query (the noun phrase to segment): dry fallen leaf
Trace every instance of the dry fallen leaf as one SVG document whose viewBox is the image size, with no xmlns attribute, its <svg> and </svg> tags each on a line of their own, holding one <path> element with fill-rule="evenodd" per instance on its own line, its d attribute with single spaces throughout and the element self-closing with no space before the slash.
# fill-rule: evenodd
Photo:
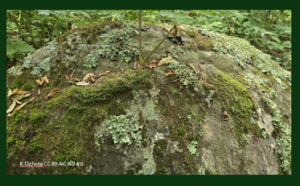
<svg viewBox="0 0 300 186">
<path fill-rule="evenodd" d="M 229 119 L 230 115 L 225 111 L 224 111 L 222 119 L 223 121 L 227 121 Z"/>
<path fill-rule="evenodd" d="M 80 80 L 76 78 L 71 78 L 71 80 L 77 80 L 75 81 L 80 82 Z"/>
<path fill-rule="evenodd" d="M 66 80 L 69 80 L 68 76 L 66 75 L 65 74 Z"/>
<path fill-rule="evenodd" d="M 12 95 L 17 94 L 17 92 L 20 90 L 17 88 L 15 88 L 12 92 L 11 96 Z"/>
<path fill-rule="evenodd" d="M 31 99 L 19 106 L 12 112 L 12 115 L 17 111 L 19 110 L 28 103 L 34 100 L 35 98 L 36 97 L 32 97 Z"/>
<path fill-rule="evenodd" d="M 126 72 L 125 71 L 125 69 L 123 68 L 121 68 L 122 73 Z"/>
<path fill-rule="evenodd" d="M 90 79 L 94 84 L 95 80 L 92 76 Z"/>
<path fill-rule="evenodd" d="M 51 97 L 59 91 L 59 88 L 55 88 L 57 89 L 54 89 L 44 98 L 47 99 Z"/>
<path fill-rule="evenodd" d="M 176 74 L 174 70 L 172 68 L 169 73 L 165 73 L 166 76 L 168 76 Z"/>
<path fill-rule="evenodd" d="M 16 101 L 17 100 L 13 99 L 13 103 L 11 105 L 7 110 L 7 114 L 13 111 L 16 105 Z"/>
<path fill-rule="evenodd" d="M 40 89 L 38 89 L 38 94 L 40 94 Z"/>
<path fill-rule="evenodd" d="M 76 69 L 75 68 L 70 76 L 70 78 L 72 78 L 74 74 Z"/>
<path fill-rule="evenodd" d="M 192 66 L 194 65 L 190 63 L 186 63 L 186 65 L 193 69 L 196 74 L 198 74 L 194 66 Z"/>
<path fill-rule="evenodd" d="M 176 25 L 172 34 L 175 39 L 177 36 L 177 27 Z"/>
<path fill-rule="evenodd" d="M 25 91 L 19 90 L 17 93 L 17 95 L 21 95 L 31 93 L 29 91 Z"/>
<path fill-rule="evenodd" d="M 67 81 L 71 84 L 76 84 L 72 81 Z"/>
<path fill-rule="evenodd" d="M 94 79 L 96 79 L 102 76 L 104 76 L 111 73 L 111 71 L 109 70 L 99 75 Z M 124 71 L 125 73 L 125 68 Z M 121 69 L 122 69 L 122 68 L 121 67 Z"/>
<path fill-rule="evenodd" d="M 84 82 L 78 82 L 76 83 L 75 84 L 75 85 L 80 86 L 84 86 L 89 85 L 89 81 L 88 83 Z"/>
<path fill-rule="evenodd" d="M 174 60 L 168 53 L 168 57 L 162 59 L 157 66 L 161 66 L 166 65 Z"/>
<path fill-rule="evenodd" d="M 89 82 L 91 77 L 95 78 L 93 77 L 95 77 L 94 73 L 88 73 L 88 75 L 87 73 L 83 79 L 83 82 Z"/>
<path fill-rule="evenodd" d="M 44 81 L 44 79 L 42 78 L 40 78 L 35 81 L 40 85 L 42 85 Z"/>
<path fill-rule="evenodd" d="M 48 85 L 49 83 L 49 81 L 47 77 L 41 77 L 42 81 L 43 79 Z"/>
<path fill-rule="evenodd" d="M 12 91 L 9 87 L 8 96 L 9 98 L 12 94 Z"/>
<path fill-rule="evenodd" d="M 149 68 L 151 68 L 151 69 L 156 67 L 156 65 L 157 61 L 155 60 L 154 60 L 150 63 Z"/>
<path fill-rule="evenodd" d="M 136 69 L 141 69 L 140 62 L 138 61 L 137 60 L 134 64 L 134 65 L 133 69 L 138 70 Z"/>
<path fill-rule="evenodd" d="M 233 130 L 233 126 L 231 126 L 230 129 L 230 131 Z"/>
</svg>

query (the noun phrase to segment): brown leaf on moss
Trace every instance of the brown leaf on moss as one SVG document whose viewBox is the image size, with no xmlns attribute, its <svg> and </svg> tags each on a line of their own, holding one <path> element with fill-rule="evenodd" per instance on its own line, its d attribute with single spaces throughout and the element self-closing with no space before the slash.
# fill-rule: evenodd
<svg viewBox="0 0 300 186">
<path fill-rule="evenodd" d="M 125 71 L 125 69 L 123 68 L 121 68 L 121 72 L 124 73 Z"/>
<path fill-rule="evenodd" d="M 49 83 L 49 81 L 47 77 L 41 77 L 42 81 L 43 79 L 48 85 Z"/>
<path fill-rule="evenodd" d="M 80 82 L 80 80 L 76 78 L 71 78 L 71 80 L 76 80 L 74 81 Z"/>
<path fill-rule="evenodd" d="M 168 53 L 168 57 L 162 59 L 157 66 L 161 66 L 166 65 L 174 60 Z"/>
<path fill-rule="evenodd" d="M 69 80 L 68 76 L 66 75 L 65 74 L 66 80 Z"/>
<path fill-rule="evenodd" d="M 83 82 L 78 82 L 76 83 L 75 84 L 75 85 L 80 86 L 85 86 L 91 84 L 88 82 L 89 83 Z"/>
<path fill-rule="evenodd" d="M 76 84 L 72 81 L 67 81 L 71 84 Z"/>
<path fill-rule="evenodd" d="M 225 111 L 224 111 L 222 119 L 223 121 L 227 121 L 229 119 L 230 115 Z"/>
<path fill-rule="evenodd" d="M 17 95 L 21 95 L 31 93 L 29 91 L 25 91 L 19 90 L 17 93 Z"/>
<path fill-rule="evenodd" d="M 155 60 L 154 60 L 150 63 L 149 68 L 151 68 L 151 69 L 156 67 L 156 65 L 157 61 Z"/>
<path fill-rule="evenodd" d="M 166 76 L 168 76 L 176 74 L 174 70 L 172 68 L 169 73 L 165 73 Z"/>
<path fill-rule="evenodd" d="M 12 115 L 17 111 L 19 110 L 28 103 L 33 101 L 35 98 L 36 97 L 32 97 L 31 99 L 17 107 L 12 113 Z"/>
<path fill-rule="evenodd" d="M 42 85 L 44 81 L 44 79 L 42 78 L 40 78 L 35 81 L 40 85 Z"/>
<path fill-rule="evenodd" d="M 19 90 L 20 89 L 16 88 L 12 91 L 11 95 L 17 94 Z"/>
<path fill-rule="evenodd" d="M 9 90 L 7 95 L 9 98 L 12 94 L 12 91 L 9 87 Z"/>
<path fill-rule="evenodd" d="M 55 88 L 57 89 L 54 89 L 44 98 L 47 99 L 51 97 L 59 91 L 59 88 Z"/>
<path fill-rule="evenodd" d="M 72 78 L 74 74 L 76 69 L 75 68 L 70 76 L 70 78 Z"/>
<path fill-rule="evenodd" d="M 92 77 L 90 78 L 91 82 L 93 82 L 94 84 L 95 80 L 93 77 Z"/>
<path fill-rule="evenodd" d="M 141 69 L 140 62 L 138 61 L 137 60 L 134 64 L 134 65 L 133 69 L 138 70 L 136 69 Z"/>
<path fill-rule="evenodd" d="M 16 105 L 16 101 L 17 100 L 13 99 L 13 102 L 7 110 L 7 114 L 13 111 Z"/>
<path fill-rule="evenodd" d="M 192 16 L 192 13 L 188 13 L 188 16 Z"/>
<path fill-rule="evenodd" d="M 230 129 L 231 132 L 233 130 L 233 126 L 231 126 Z"/>
<path fill-rule="evenodd" d="M 104 76 L 111 73 L 111 71 L 109 70 L 97 76 L 95 79 L 100 78 L 98 77 Z M 125 68 L 124 71 L 125 73 Z"/>
<path fill-rule="evenodd" d="M 40 89 L 38 89 L 38 94 L 40 94 Z"/>
<path fill-rule="evenodd" d="M 94 73 L 88 73 L 88 75 L 87 73 L 83 79 L 83 82 L 89 82 L 91 77 L 95 78 L 93 77 L 95 77 Z"/>
</svg>

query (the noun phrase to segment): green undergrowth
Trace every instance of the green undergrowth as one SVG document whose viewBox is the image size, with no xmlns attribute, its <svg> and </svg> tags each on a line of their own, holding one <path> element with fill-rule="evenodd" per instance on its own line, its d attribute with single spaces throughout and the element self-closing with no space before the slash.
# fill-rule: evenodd
<svg viewBox="0 0 300 186">
<path fill-rule="evenodd" d="M 255 121 L 253 124 L 253 120 L 257 118 L 256 109 L 252 96 L 247 88 L 243 84 L 229 76 L 219 73 L 218 77 L 212 79 L 212 84 L 216 86 L 218 90 L 217 96 L 221 97 L 222 108 L 222 112 L 227 111 L 236 124 L 234 127 L 234 135 L 237 139 L 240 145 L 244 147 L 248 145 L 247 140 L 242 135 L 250 133 L 258 137 L 262 137 L 261 131 L 259 127 Z"/>
</svg>

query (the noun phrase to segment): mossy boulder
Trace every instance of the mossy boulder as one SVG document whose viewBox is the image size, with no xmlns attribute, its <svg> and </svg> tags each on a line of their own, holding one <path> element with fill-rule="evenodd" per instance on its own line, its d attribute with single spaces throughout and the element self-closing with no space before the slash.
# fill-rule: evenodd
<svg viewBox="0 0 300 186">
<path fill-rule="evenodd" d="M 236 174 L 291 174 L 291 154 L 290 150 L 291 140 L 291 82 L 290 73 L 284 70 L 268 56 L 242 40 L 186 25 L 179 33 L 185 45 L 181 46 L 171 40 L 165 40 L 146 62 L 148 66 L 153 59 L 158 62 L 170 54 L 174 61 L 163 67 L 134 69 L 134 63 L 138 56 L 133 50 L 127 49 L 137 47 L 139 36 L 135 34 L 137 23 L 131 23 L 131 32 L 126 41 L 116 36 L 125 29 L 122 22 L 105 22 L 78 27 L 69 31 L 36 52 L 26 57 L 23 64 L 7 71 L 7 88 L 17 87 L 31 92 L 31 96 L 19 101 L 23 103 L 34 97 L 33 101 L 28 103 L 7 119 L 7 173 L 28 175 L 41 174 L 97 174 L 106 175 L 197 174 L 219 175 Z M 142 56 L 146 57 L 164 37 L 166 31 L 160 26 L 145 23 L 142 33 Z M 19 169 L 17 162 L 61 162 L 66 162 L 66 166 L 52 166 L 41 169 Z M 120 57 L 113 60 L 106 57 L 103 47 L 119 46 L 117 42 L 129 42 L 116 51 Z M 82 81 L 87 73 L 93 73 L 96 78 L 85 86 L 76 86 L 75 82 Z M 46 76 L 50 82 L 39 85 L 36 80 Z M 44 98 L 53 90 L 59 88 L 58 92 L 47 99 Z M 13 98 L 7 97 L 7 109 L 13 102 Z M 107 37 L 113 36 L 112 43 L 105 44 Z M 230 115 L 228 120 L 222 119 L 225 111 Z M 83 65 L 90 60 L 94 66 Z M 122 58 L 123 54 L 129 58 L 128 62 Z M 172 69 L 175 74 L 166 76 Z"/>
</svg>

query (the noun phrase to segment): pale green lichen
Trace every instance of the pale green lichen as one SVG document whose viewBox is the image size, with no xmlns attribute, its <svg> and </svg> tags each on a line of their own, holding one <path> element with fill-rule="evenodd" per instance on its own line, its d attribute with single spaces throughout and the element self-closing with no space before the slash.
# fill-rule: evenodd
<svg viewBox="0 0 300 186">
<path fill-rule="evenodd" d="M 208 107 L 210 108 L 210 102 L 212 99 L 212 97 L 215 92 L 214 90 L 209 90 L 209 95 L 205 98 L 205 102 L 208 103 Z"/>
<path fill-rule="evenodd" d="M 196 141 L 191 141 L 190 145 L 189 143 L 187 147 L 188 149 L 191 153 L 191 154 L 195 154 L 197 149 L 196 150 L 196 145 L 199 143 Z"/>
<path fill-rule="evenodd" d="M 139 116 L 129 112 L 125 115 L 114 116 L 110 116 L 110 120 L 106 120 L 105 123 L 108 127 L 110 134 L 112 134 L 112 137 L 114 141 L 114 143 L 124 144 L 128 144 L 128 145 L 132 144 L 130 139 L 131 138 L 138 143 L 141 143 L 142 137 L 140 131 L 140 129 L 143 127 L 138 125 Z M 128 135 L 130 132 L 130 137 Z"/>
<path fill-rule="evenodd" d="M 187 66 L 186 65 L 182 65 L 178 62 L 176 61 L 170 62 L 168 68 L 174 70 L 176 74 L 177 75 L 175 76 L 180 78 L 180 82 L 182 82 L 184 86 L 189 87 L 187 86 L 191 85 L 198 80 L 198 78 L 194 71 Z"/>
</svg>

